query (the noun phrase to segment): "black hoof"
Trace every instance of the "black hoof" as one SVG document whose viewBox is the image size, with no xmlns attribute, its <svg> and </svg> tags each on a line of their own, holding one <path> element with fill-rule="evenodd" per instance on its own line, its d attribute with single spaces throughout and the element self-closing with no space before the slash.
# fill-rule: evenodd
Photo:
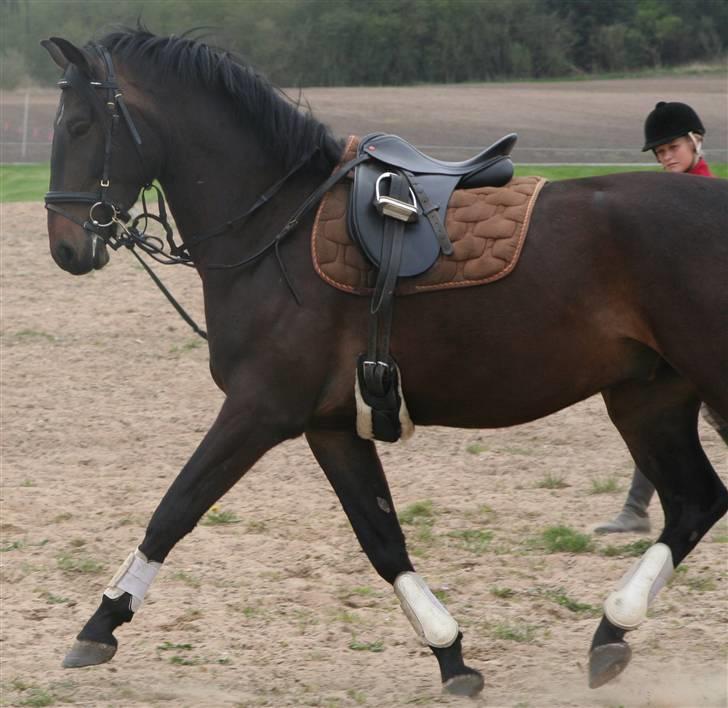
<svg viewBox="0 0 728 708">
<path fill-rule="evenodd" d="M 622 641 L 600 645 L 596 647 L 590 652 L 589 661 L 589 687 L 593 689 L 604 685 L 622 672 L 629 663 L 632 653 L 628 644 Z"/>
<path fill-rule="evenodd" d="M 105 663 L 112 659 L 116 652 L 117 647 L 112 645 L 86 640 L 76 640 L 70 651 L 66 655 L 62 663 L 62 668 L 77 668 Z"/>
<path fill-rule="evenodd" d="M 471 669 L 471 672 L 455 676 L 447 680 L 443 685 L 443 691 L 452 695 L 472 697 L 480 693 L 484 686 L 484 680 L 481 674 L 477 671 Z"/>
</svg>

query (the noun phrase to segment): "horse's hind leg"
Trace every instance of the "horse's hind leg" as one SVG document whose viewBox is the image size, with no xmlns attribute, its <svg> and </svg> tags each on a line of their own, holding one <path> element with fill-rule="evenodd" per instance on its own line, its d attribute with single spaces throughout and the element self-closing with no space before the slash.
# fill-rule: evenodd
<svg viewBox="0 0 728 708">
<path fill-rule="evenodd" d="M 64 667 L 73 668 L 97 664 L 110 660 L 116 652 L 117 641 L 112 632 L 121 624 L 131 621 L 156 573 L 170 551 L 179 540 L 193 529 L 201 517 L 254 463 L 262 454 L 285 438 L 285 424 L 274 425 L 274 414 L 264 415 L 228 398 L 223 406 L 217 419 L 191 458 L 181 471 L 154 512 L 142 543 L 121 567 L 104 593 L 101 604 L 83 628 L 63 662 Z M 259 419 L 268 420 L 269 424 L 264 426 L 254 423 Z"/>
<path fill-rule="evenodd" d="M 363 550 L 380 576 L 394 586 L 404 611 L 419 634 L 430 646 L 438 661 L 444 688 L 450 693 L 473 696 L 483 689 L 483 679 L 480 673 L 466 666 L 463 662 L 461 644 L 462 635 L 455 622 L 430 592 L 422 579 L 416 575 L 407 553 L 404 536 L 399 523 L 386 479 L 373 443 L 358 437 L 353 431 L 345 430 L 336 431 L 315 429 L 305 433 L 315 456 L 340 500 Z"/>
<path fill-rule="evenodd" d="M 645 618 L 648 604 L 669 579 L 673 571 L 728 508 L 728 493 L 702 450 L 697 431 L 697 419 L 700 403 L 691 386 L 665 365 L 651 382 L 626 382 L 603 393 L 609 414 L 627 444 L 638 467 L 655 485 L 665 513 L 665 527 L 657 541 L 624 578 L 620 587 L 607 598 L 604 614 L 591 645 L 589 685 L 593 688 L 602 685 L 621 672 L 630 660 L 631 652 L 624 638 L 626 632 L 636 628 Z"/>
</svg>

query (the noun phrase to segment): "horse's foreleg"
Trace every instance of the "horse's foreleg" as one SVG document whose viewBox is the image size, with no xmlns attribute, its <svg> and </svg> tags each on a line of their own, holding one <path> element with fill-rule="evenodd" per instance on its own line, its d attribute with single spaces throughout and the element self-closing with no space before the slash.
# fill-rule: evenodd
<svg viewBox="0 0 728 708">
<path fill-rule="evenodd" d="M 223 406 L 217 419 L 193 455 L 170 487 L 152 516 L 142 543 L 125 561 L 105 591 L 100 605 L 78 635 L 75 644 L 64 659 L 63 667 L 72 668 L 102 663 L 111 659 L 116 652 L 117 641 L 113 633 L 118 626 L 131 620 L 142 603 L 144 595 L 169 552 L 179 540 L 193 529 L 203 514 L 227 491 L 234 485 L 262 454 L 286 437 L 276 425 L 260 426 L 250 422 L 261 419 L 257 412 L 236 404 L 228 399 Z"/>
<path fill-rule="evenodd" d="M 439 663 L 443 685 L 448 692 L 463 695 L 474 695 L 482 690 L 483 681 L 481 674 L 465 665 L 462 657 L 461 642 L 462 636 L 455 621 L 430 591 L 423 579 L 415 573 L 406 549 L 404 536 L 398 520 L 386 478 L 373 443 L 358 437 L 353 431 L 315 429 L 306 433 L 310 447 L 336 493 L 362 547 L 375 569 L 383 579 L 393 585 L 404 611 L 420 636 L 429 644 Z"/>
<path fill-rule="evenodd" d="M 702 450 L 697 431 L 697 416 L 700 403 L 687 383 L 670 370 L 661 372 L 655 381 L 644 383 L 631 382 L 618 386 L 604 394 L 610 416 L 622 435 L 639 468 L 656 487 L 665 513 L 665 528 L 655 544 L 639 559 L 605 601 L 605 613 L 593 639 L 590 654 L 590 687 L 596 688 L 621 673 L 631 659 L 631 651 L 624 638 L 626 632 L 635 629 L 645 618 L 649 605 L 680 563 L 728 508 L 728 493 Z"/>
</svg>

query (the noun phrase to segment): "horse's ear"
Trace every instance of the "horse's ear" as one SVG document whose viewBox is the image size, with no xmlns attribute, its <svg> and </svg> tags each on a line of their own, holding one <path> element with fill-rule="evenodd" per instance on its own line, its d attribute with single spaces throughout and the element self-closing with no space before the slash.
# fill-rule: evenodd
<svg viewBox="0 0 728 708">
<path fill-rule="evenodd" d="M 79 71 L 88 76 L 92 76 L 91 65 L 91 60 L 88 54 L 84 50 L 80 49 L 70 42 L 62 38 L 56 37 L 52 37 L 49 39 L 41 41 L 41 45 L 48 51 L 52 59 L 61 69 L 65 71 L 69 64 L 73 64 L 77 67 Z"/>
</svg>

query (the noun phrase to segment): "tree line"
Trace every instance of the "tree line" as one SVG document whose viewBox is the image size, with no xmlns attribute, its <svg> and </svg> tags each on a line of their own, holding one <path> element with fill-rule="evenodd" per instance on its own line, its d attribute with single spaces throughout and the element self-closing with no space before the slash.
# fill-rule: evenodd
<svg viewBox="0 0 728 708">
<path fill-rule="evenodd" d="M 197 27 L 196 36 L 241 55 L 277 84 L 282 86 L 393 85 L 555 77 L 602 72 L 619 72 L 719 59 L 728 51 L 728 3 L 724 0 L 393 0 L 128 0 L 0 0 L 2 87 L 9 88 L 25 82 L 48 83 L 58 74 L 37 42 L 48 36 L 60 36 L 82 44 L 119 26 L 136 26 L 138 20 L 156 34 L 179 34 Z"/>
</svg>

